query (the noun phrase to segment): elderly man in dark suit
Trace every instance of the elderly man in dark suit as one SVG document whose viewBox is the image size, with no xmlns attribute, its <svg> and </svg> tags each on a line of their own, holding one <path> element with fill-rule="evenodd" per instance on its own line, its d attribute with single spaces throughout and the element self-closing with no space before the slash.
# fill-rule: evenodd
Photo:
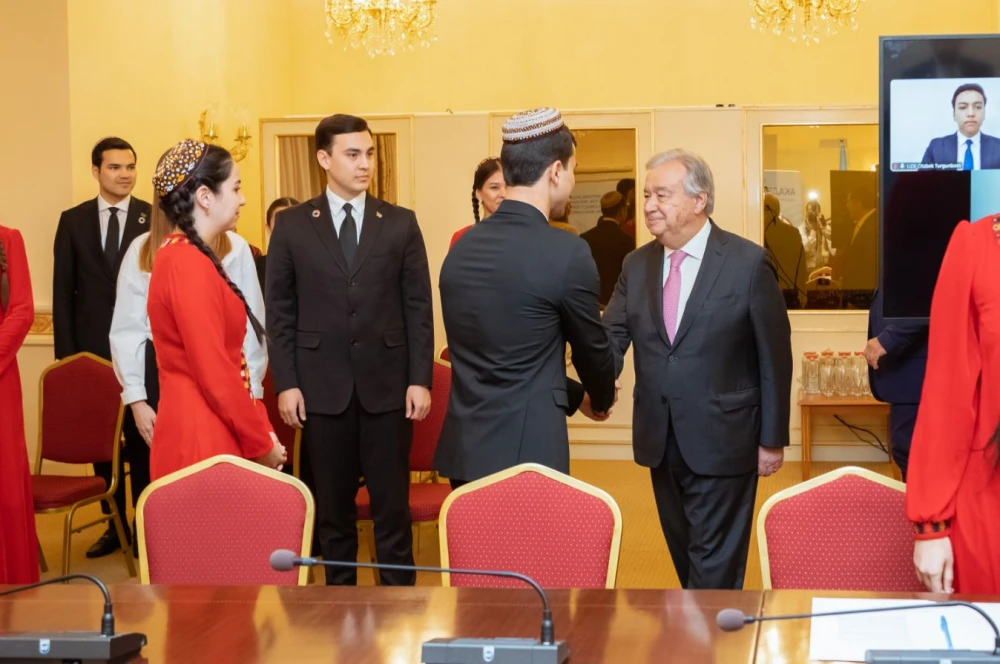
<svg viewBox="0 0 1000 664">
<path fill-rule="evenodd" d="M 644 191 L 646 224 L 655 239 L 629 255 L 604 318 L 620 373 L 627 348 L 632 344 L 636 378 L 633 420 L 633 443 L 636 462 L 650 468 L 654 494 L 667 544 L 682 586 L 691 589 L 742 588 L 758 478 L 779 470 L 788 441 L 792 362 L 789 319 L 773 266 L 764 248 L 718 227 L 710 218 L 714 205 L 714 180 L 706 161 L 685 150 L 673 150 L 653 157 L 648 164 Z"/>
<path fill-rule="evenodd" d="M 367 194 L 375 158 L 371 130 L 362 118 L 336 114 L 321 121 L 316 130 L 317 160 L 327 175 L 327 188 L 320 196 L 278 213 L 269 247 L 266 284 L 268 348 L 281 416 L 287 425 L 303 429 L 302 440 L 308 459 L 307 473 L 316 497 L 318 540 L 326 560 L 355 561 L 358 549 L 355 502 L 360 474 L 364 476 L 371 501 L 378 561 L 382 563 L 413 565 L 412 540 L 408 496 L 412 421 L 424 419 L 429 411 L 433 356 L 433 322 L 429 272 L 424 242 L 414 213 Z M 331 586 L 356 584 L 356 570 L 328 568 L 326 580 Z M 385 585 L 414 585 L 415 572 L 386 570 L 379 574 Z"/>
<path fill-rule="evenodd" d="M 152 213 L 150 204 L 130 195 L 136 183 L 136 153 L 129 143 L 119 137 L 107 137 L 98 142 L 92 150 L 92 173 L 99 186 L 99 195 L 63 212 L 58 223 L 54 243 L 53 294 L 53 327 L 56 360 L 81 352 L 89 352 L 111 361 L 109 336 L 116 299 L 117 278 L 123 257 L 132 241 L 148 229 L 146 223 Z M 131 470 L 133 507 L 149 481 L 149 449 L 135 425 L 136 414 L 149 409 L 144 400 L 127 408 L 123 428 L 126 444 L 121 463 L 128 459 Z M 87 558 L 103 557 L 119 549 L 122 543 L 111 525 L 87 551 Z M 118 486 L 114 498 L 128 537 L 124 471 L 120 468 Z M 94 463 L 94 473 L 110 484 L 112 470 L 110 462 Z M 102 503 L 102 510 L 107 514 L 111 510 Z"/>
<path fill-rule="evenodd" d="M 525 462 L 535 462 L 569 473 L 569 449 L 566 417 L 578 410 L 602 420 L 616 398 L 614 363 L 606 334 L 601 326 L 598 301 L 599 275 L 586 241 L 547 224 L 550 217 L 562 215 L 575 183 L 575 139 L 553 108 L 516 115 L 505 124 L 501 161 L 507 188 L 505 199 L 496 213 L 470 229 L 450 250 L 442 267 L 440 281 L 442 311 L 452 365 L 453 380 L 446 418 L 434 460 L 435 467 L 456 486 Z M 567 341 L 582 385 L 566 377 L 565 353 Z"/>
</svg>

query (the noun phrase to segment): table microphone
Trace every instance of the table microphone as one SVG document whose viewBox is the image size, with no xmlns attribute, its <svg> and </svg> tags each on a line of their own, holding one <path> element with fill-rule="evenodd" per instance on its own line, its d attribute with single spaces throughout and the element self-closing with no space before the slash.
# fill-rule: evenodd
<svg viewBox="0 0 1000 664">
<path fill-rule="evenodd" d="M 745 625 L 769 621 L 795 620 L 800 619 L 921 609 L 932 609 L 950 606 L 962 606 L 976 611 L 987 621 L 994 632 L 994 648 L 992 652 L 961 650 L 870 650 L 866 652 L 866 664 L 897 664 L 947 661 L 992 664 L 1000 664 L 1000 630 L 992 619 L 984 610 L 972 603 L 961 601 L 947 601 L 938 603 L 874 608 L 817 613 L 783 615 L 756 617 L 747 615 L 738 609 L 728 608 L 718 612 L 716 622 L 720 629 L 727 632 L 740 631 Z"/>
<path fill-rule="evenodd" d="M 546 594 L 540 585 L 532 578 L 517 572 L 461 569 L 420 566 L 319 560 L 315 558 L 304 558 L 287 549 L 279 549 L 272 552 L 269 565 L 276 571 L 291 571 L 298 566 L 314 566 L 396 570 L 475 575 L 517 579 L 529 585 L 537 592 L 543 603 L 543 618 L 541 628 L 541 640 L 517 638 L 473 639 L 467 638 L 433 639 L 423 644 L 421 661 L 425 664 L 473 664 L 483 662 L 496 662 L 500 664 L 561 664 L 569 657 L 569 645 L 564 641 L 555 641 L 551 610 Z"/>
<path fill-rule="evenodd" d="M 100 632 L 87 632 L 77 631 L 16 633 L 0 635 L 0 661 L 49 660 L 119 663 L 127 661 L 138 654 L 147 642 L 146 635 L 137 633 L 115 634 L 115 625 L 111 598 L 106 585 L 94 576 L 83 574 L 71 574 L 32 584 L 18 587 L 0 592 L 0 597 L 10 595 L 48 585 L 78 579 L 84 579 L 96 585 L 104 595 L 104 611 L 102 616 Z"/>
</svg>

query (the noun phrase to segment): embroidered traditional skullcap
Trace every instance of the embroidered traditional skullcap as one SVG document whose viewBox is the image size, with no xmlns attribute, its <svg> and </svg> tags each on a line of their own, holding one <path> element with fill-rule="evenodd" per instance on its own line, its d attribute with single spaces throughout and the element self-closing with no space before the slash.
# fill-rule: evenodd
<svg viewBox="0 0 1000 664">
<path fill-rule="evenodd" d="M 613 208 L 621 204 L 624 198 L 618 191 L 612 191 L 603 195 L 600 200 L 600 206 L 602 210 Z"/>
<path fill-rule="evenodd" d="M 514 115 L 505 122 L 502 129 L 503 141 L 509 143 L 522 141 L 537 138 L 555 132 L 562 128 L 565 124 L 559 111 L 551 108 L 540 108 Z"/>
<path fill-rule="evenodd" d="M 189 139 L 185 139 L 169 150 L 162 158 L 152 178 L 154 189 L 160 197 L 166 196 L 184 181 L 202 160 L 207 151 L 207 147 L 205 143 Z"/>
</svg>

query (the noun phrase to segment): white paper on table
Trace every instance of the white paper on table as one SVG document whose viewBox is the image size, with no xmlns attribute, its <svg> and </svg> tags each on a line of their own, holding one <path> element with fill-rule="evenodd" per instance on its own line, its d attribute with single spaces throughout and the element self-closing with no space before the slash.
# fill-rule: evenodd
<svg viewBox="0 0 1000 664">
<path fill-rule="evenodd" d="M 953 647 L 957 650 L 993 650 L 994 632 L 984 619 L 971 609 L 960 607 L 943 607 L 891 612 L 817 618 L 811 618 L 810 639 L 810 659 L 820 661 L 864 662 L 867 650 L 945 650 L 948 646 L 941 624 L 942 615 L 947 621 Z M 935 603 L 926 601 L 836 598 L 813 598 L 812 613 L 868 609 L 895 606 L 926 605 L 930 607 Z M 977 604 L 996 621 L 1000 621 L 1000 604 Z"/>
</svg>

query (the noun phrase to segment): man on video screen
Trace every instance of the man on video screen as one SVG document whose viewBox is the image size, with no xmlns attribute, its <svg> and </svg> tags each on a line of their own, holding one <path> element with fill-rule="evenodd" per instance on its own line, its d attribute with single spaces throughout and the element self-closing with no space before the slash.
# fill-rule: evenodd
<svg viewBox="0 0 1000 664">
<path fill-rule="evenodd" d="M 952 99 L 953 114 L 957 127 L 957 132 L 950 135 L 932 139 L 922 158 L 922 164 L 960 164 L 961 170 L 1000 169 L 1000 139 L 981 133 L 981 128 L 985 118 L 986 96 L 982 87 L 974 83 L 966 83 L 957 88 Z"/>
</svg>

